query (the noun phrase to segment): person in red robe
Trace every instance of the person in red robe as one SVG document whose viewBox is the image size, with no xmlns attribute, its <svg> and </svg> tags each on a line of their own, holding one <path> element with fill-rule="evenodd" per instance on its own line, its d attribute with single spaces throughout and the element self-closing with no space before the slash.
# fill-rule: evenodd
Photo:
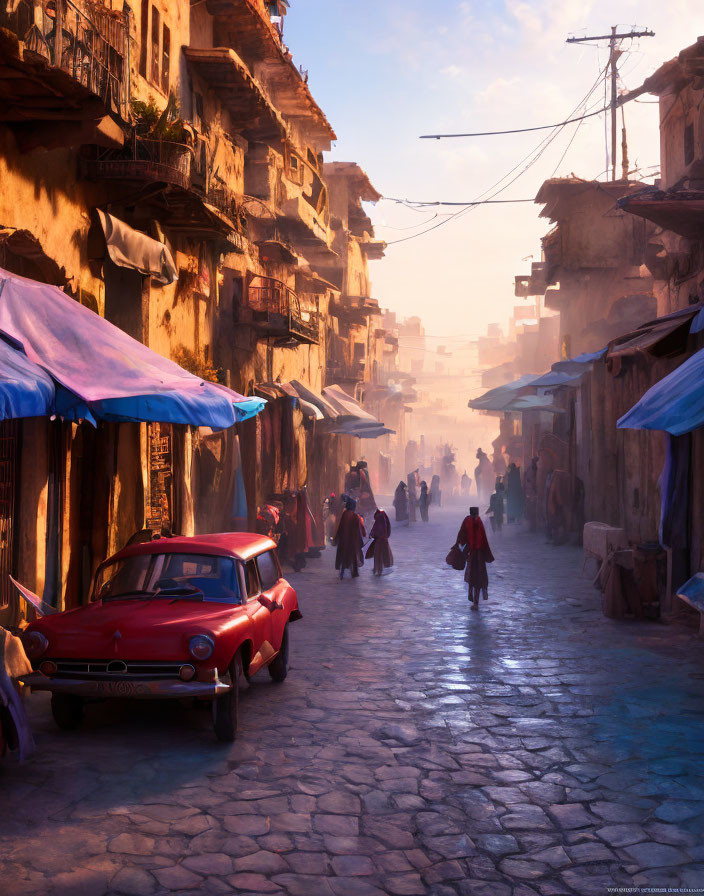
<svg viewBox="0 0 704 896">
<path fill-rule="evenodd" d="M 468 584 L 468 598 L 472 603 L 472 609 L 477 612 L 479 604 L 479 594 L 481 590 L 484 600 L 488 600 L 488 582 L 487 563 L 493 562 L 494 558 L 489 545 L 484 526 L 477 507 L 470 507 L 470 514 L 464 520 L 460 528 L 457 538 L 457 544 L 465 549 L 467 556 L 467 561 L 465 571 L 465 580 Z"/>
<path fill-rule="evenodd" d="M 359 577 L 359 567 L 363 565 L 364 561 L 362 550 L 363 546 L 363 538 L 367 535 L 363 520 L 356 512 L 356 500 L 347 497 L 344 510 L 341 515 L 333 544 L 337 545 L 336 568 L 340 574 L 340 579 L 344 578 L 344 571 L 349 567 L 352 578 Z"/>
<path fill-rule="evenodd" d="M 389 568 L 393 566 L 393 557 L 389 543 L 391 532 L 391 525 L 388 515 L 381 509 L 376 509 L 374 516 L 374 522 L 370 534 L 372 541 L 366 553 L 366 559 L 374 558 L 373 572 L 374 576 L 382 576 L 384 568 Z"/>
</svg>

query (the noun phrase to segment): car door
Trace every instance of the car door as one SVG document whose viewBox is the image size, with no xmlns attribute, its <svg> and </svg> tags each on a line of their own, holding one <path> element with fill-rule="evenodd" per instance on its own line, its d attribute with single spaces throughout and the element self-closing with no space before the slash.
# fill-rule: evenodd
<svg viewBox="0 0 704 896">
<path fill-rule="evenodd" d="M 260 599 L 262 595 L 256 561 L 252 559 L 244 563 L 244 579 L 246 600 L 245 609 L 251 624 L 254 642 L 249 667 L 249 675 L 253 674 L 270 660 L 276 651 L 272 644 L 273 638 L 272 631 L 271 612 Z"/>
<path fill-rule="evenodd" d="M 282 642 L 284 629 L 289 615 L 284 603 L 289 587 L 281 575 L 281 568 L 274 550 L 269 550 L 257 556 L 257 567 L 262 594 L 266 599 L 270 609 L 270 618 L 272 634 L 272 644 L 275 650 L 279 650 Z"/>
</svg>

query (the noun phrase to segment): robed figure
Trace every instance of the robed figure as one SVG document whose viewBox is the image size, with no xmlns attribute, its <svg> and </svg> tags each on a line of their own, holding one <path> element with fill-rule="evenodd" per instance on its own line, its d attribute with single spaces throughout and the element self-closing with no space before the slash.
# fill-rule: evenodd
<svg viewBox="0 0 704 896">
<path fill-rule="evenodd" d="M 407 487 L 405 482 L 401 481 L 395 491 L 393 503 L 395 510 L 395 514 L 396 522 L 408 524 L 409 518 L 409 513 L 407 491 Z"/>
<path fill-rule="evenodd" d="M 344 571 L 349 568 L 353 578 L 359 576 L 359 567 L 364 564 L 363 551 L 363 538 L 367 535 L 362 518 L 356 512 L 356 501 L 348 499 L 340 518 L 336 534 L 333 543 L 337 546 L 336 567 L 340 574 L 340 579 L 344 578 Z"/>
<path fill-rule="evenodd" d="M 374 576 L 381 576 L 384 569 L 392 567 L 394 562 L 389 543 L 391 532 L 391 525 L 388 515 L 381 509 L 377 509 L 374 515 L 374 522 L 370 534 L 372 541 L 366 553 L 366 558 L 374 560 L 373 572 Z"/>
<path fill-rule="evenodd" d="M 488 601 L 488 580 L 487 563 L 493 562 L 494 558 L 489 545 L 484 526 L 477 507 L 471 507 L 469 516 L 465 518 L 460 528 L 457 538 L 457 544 L 464 548 L 467 555 L 467 561 L 465 569 L 465 580 L 468 584 L 468 598 L 472 603 L 472 610 L 478 610 L 480 590 L 484 598 Z"/>
<path fill-rule="evenodd" d="M 525 500 L 520 468 L 514 463 L 510 463 L 506 477 L 507 519 L 509 523 L 517 522 L 523 519 L 525 506 Z"/>
</svg>

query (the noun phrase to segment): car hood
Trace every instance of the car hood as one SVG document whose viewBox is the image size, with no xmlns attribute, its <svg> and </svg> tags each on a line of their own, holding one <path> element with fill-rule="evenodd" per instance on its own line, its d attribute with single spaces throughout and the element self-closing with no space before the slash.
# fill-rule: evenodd
<svg viewBox="0 0 704 896">
<path fill-rule="evenodd" d="M 30 627 L 40 631 L 49 639 L 49 645 L 44 655 L 48 657 L 147 659 L 188 659 L 188 641 L 196 634 L 218 635 L 235 625 L 242 614 L 242 607 L 194 600 L 161 598 L 147 599 L 141 598 L 98 602 L 56 615 L 43 617 Z"/>
</svg>

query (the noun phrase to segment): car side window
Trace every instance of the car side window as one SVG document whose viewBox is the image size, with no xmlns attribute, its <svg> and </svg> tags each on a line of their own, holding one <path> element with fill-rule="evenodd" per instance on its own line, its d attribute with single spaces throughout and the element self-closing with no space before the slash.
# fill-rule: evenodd
<svg viewBox="0 0 704 896">
<path fill-rule="evenodd" d="M 274 551 L 270 550 L 258 556 L 257 561 L 259 576 L 262 590 L 265 591 L 273 587 L 281 577 L 281 572 L 277 557 Z"/>
<path fill-rule="evenodd" d="M 260 592 L 259 582 L 255 560 L 248 560 L 245 565 L 245 580 L 248 599 L 256 598 Z"/>
</svg>

